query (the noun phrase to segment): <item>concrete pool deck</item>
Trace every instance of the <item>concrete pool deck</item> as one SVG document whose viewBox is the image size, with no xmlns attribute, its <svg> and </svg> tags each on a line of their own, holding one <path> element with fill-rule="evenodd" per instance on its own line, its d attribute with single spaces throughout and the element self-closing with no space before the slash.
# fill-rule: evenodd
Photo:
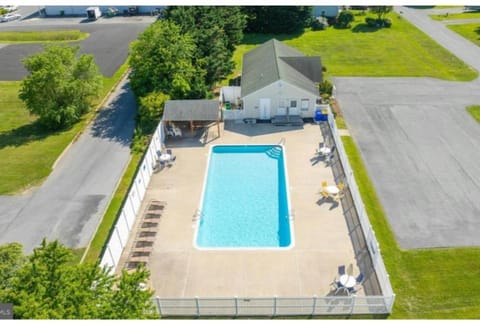
<svg viewBox="0 0 480 335">
<path fill-rule="evenodd" d="M 221 123 L 221 137 L 217 137 L 216 127 L 212 127 L 206 138 L 208 144 L 202 145 L 197 138 L 181 138 L 167 139 L 166 146 L 172 149 L 177 158 L 175 164 L 154 174 L 149 185 L 129 241 L 122 256 L 118 269 L 122 269 L 127 259 L 139 222 L 148 203 L 152 200 L 159 200 L 167 203 L 159 223 L 153 250 L 148 261 L 148 267 L 151 272 L 150 287 L 155 291 L 155 295 L 164 298 L 221 297 L 281 297 L 326 296 L 330 291 L 330 284 L 336 275 L 338 266 L 353 264 L 355 276 L 359 273 L 356 263 L 352 243 L 342 209 L 342 205 L 329 202 L 318 202 L 321 198 L 319 191 L 321 182 L 325 180 L 330 184 L 334 182 L 332 170 L 322 161 L 315 160 L 315 150 L 320 142 L 324 141 L 318 125 L 306 123 L 303 127 L 281 127 L 264 124 L 249 125 L 229 123 Z M 277 144 L 283 137 L 285 141 L 286 163 L 288 171 L 291 208 L 294 215 L 293 229 L 295 238 L 293 248 L 284 250 L 199 250 L 194 247 L 195 224 L 194 215 L 199 206 L 210 144 Z M 359 295 L 365 294 L 360 290 Z"/>
</svg>

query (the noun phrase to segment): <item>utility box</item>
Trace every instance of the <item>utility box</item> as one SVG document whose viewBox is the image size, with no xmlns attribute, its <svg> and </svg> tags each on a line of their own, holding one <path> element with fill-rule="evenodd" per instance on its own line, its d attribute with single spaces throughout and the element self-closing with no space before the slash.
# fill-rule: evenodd
<svg viewBox="0 0 480 335">
<path fill-rule="evenodd" d="M 99 8 L 100 7 L 90 7 L 86 9 L 87 17 L 88 20 L 97 20 L 102 14 Z"/>
</svg>

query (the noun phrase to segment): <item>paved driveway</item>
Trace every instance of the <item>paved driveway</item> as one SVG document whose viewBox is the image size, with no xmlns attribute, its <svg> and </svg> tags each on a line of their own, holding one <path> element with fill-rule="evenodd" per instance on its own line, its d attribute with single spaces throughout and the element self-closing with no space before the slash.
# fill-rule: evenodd
<svg viewBox="0 0 480 335">
<path fill-rule="evenodd" d="M 469 83 L 451 82 L 426 78 L 335 78 L 338 99 L 351 133 L 358 146 L 397 240 L 402 248 L 418 248 L 468 246 L 480 246 L 480 226 L 477 221 L 480 216 L 480 133 L 480 127 L 465 110 L 466 105 L 480 104 L 480 85 L 478 80 Z M 474 68 L 480 69 L 480 49 L 449 30 L 443 24 L 430 20 L 419 10 L 401 7 L 402 14 L 444 46 Z"/>
<path fill-rule="evenodd" d="M 125 61 L 128 55 L 129 49 L 129 44 L 155 20 L 151 17 L 141 18 L 134 22 L 131 18 L 120 18 L 102 19 L 98 21 L 90 23 L 81 23 L 81 19 L 77 18 L 61 19 L 52 18 L 48 19 L 43 19 L 33 18 L 29 20 L 15 22 L 11 22 L 7 25 L 0 25 L 0 31 L 33 31 L 56 30 L 80 30 L 91 34 L 88 38 L 78 43 L 71 43 L 74 45 L 80 45 L 80 52 L 93 54 L 96 62 L 104 76 L 110 77 Z M 16 80 L 20 80 L 28 74 L 21 61 L 24 57 L 42 50 L 43 46 L 40 44 L 12 44 L 0 48 L 0 81 Z"/>
<path fill-rule="evenodd" d="M 133 130 L 136 105 L 133 94 L 130 90 L 127 80 L 124 80 L 102 110 L 94 123 L 85 131 L 60 160 L 55 169 L 42 186 L 29 195 L 0 197 L 0 244 L 17 241 L 23 244 L 26 252 L 30 252 L 46 236 L 49 240 L 58 239 L 67 246 L 76 248 L 85 247 L 92 237 L 100 221 L 118 182 L 130 158 L 130 143 Z"/>
</svg>

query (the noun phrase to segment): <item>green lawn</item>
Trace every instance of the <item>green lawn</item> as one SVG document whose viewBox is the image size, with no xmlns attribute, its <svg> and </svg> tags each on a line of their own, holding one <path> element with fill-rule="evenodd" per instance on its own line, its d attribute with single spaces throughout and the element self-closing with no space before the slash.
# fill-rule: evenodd
<svg viewBox="0 0 480 335">
<path fill-rule="evenodd" d="M 397 15 L 390 14 L 393 23 L 392 28 L 377 29 L 367 27 L 364 23 L 365 16 L 356 16 L 356 20 L 351 29 L 337 29 L 330 27 L 324 31 L 307 31 L 300 35 L 272 35 L 250 34 L 245 35 L 243 44 L 238 47 L 233 58 L 237 65 L 235 72 L 231 77 L 240 74 L 242 54 L 273 37 L 298 49 L 308 55 L 321 55 L 323 65 L 327 67 L 327 76 L 398 76 L 431 77 L 449 80 L 469 81 L 477 77 L 477 73 L 422 32 Z"/>
<path fill-rule="evenodd" d="M 449 15 L 444 14 L 436 15 L 430 15 L 431 18 L 438 21 L 448 20 L 469 19 L 480 19 L 480 11 L 475 11 L 477 12 L 472 12 L 452 13 L 447 14 Z"/>
<path fill-rule="evenodd" d="M 82 40 L 87 38 L 89 35 L 88 33 L 77 30 L 68 30 L 66 31 L 31 31 L 27 32 L 21 31 L 8 31 L 0 32 L 0 43 L 16 43 L 51 42 L 69 42 Z"/>
<path fill-rule="evenodd" d="M 478 319 L 480 312 L 480 253 L 480 248 L 463 248 L 427 249 L 408 251 L 399 249 L 389 225 L 382 207 L 357 149 L 351 137 L 341 137 L 356 178 L 367 213 L 381 248 L 382 254 L 396 297 L 393 311 L 390 318 L 399 319 Z"/>
<path fill-rule="evenodd" d="M 468 105 L 467 110 L 472 116 L 476 121 L 480 123 L 480 105 L 477 105 L 473 106 L 469 106 Z"/>
<path fill-rule="evenodd" d="M 480 46 L 480 22 L 473 24 L 452 25 L 448 25 L 447 27 L 452 30 L 474 43 Z"/>
<path fill-rule="evenodd" d="M 70 129 L 63 131 L 53 132 L 42 129 L 38 124 L 35 117 L 31 116 L 19 98 L 18 93 L 20 82 L 0 82 L 0 107 L 0 155 L 0 194 L 13 194 L 22 191 L 39 184 L 48 176 L 55 161 L 75 136 L 81 132 L 87 122 L 96 114 L 92 112 L 84 116 L 82 120 Z M 112 78 L 105 78 L 101 97 L 95 103 L 99 103 L 127 69 L 127 65 L 123 65 Z"/>
<path fill-rule="evenodd" d="M 434 9 L 438 9 L 453 8 L 462 8 L 465 6 L 451 5 L 441 5 L 437 6 L 434 6 Z"/>
</svg>

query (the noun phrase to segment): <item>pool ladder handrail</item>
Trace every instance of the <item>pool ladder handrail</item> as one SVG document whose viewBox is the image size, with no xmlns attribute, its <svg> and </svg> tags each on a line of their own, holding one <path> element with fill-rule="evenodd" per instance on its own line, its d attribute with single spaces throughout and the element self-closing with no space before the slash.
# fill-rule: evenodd
<svg viewBox="0 0 480 335">
<path fill-rule="evenodd" d="M 201 218 L 203 218 L 204 215 L 200 209 L 198 209 L 194 212 L 193 219 L 195 220 Z"/>
<path fill-rule="evenodd" d="M 277 145 L 285 145 L 285 142 L 286 140 L 283 136 L 280 141 L 279 141 Z"/>
<path fill-rule="evenodd" d="M 295 220 L 295 211 L 293 210 L 291 210 L 288 216 L 289 220 L 292 222 L 296 221 Z"/>
</svg>

